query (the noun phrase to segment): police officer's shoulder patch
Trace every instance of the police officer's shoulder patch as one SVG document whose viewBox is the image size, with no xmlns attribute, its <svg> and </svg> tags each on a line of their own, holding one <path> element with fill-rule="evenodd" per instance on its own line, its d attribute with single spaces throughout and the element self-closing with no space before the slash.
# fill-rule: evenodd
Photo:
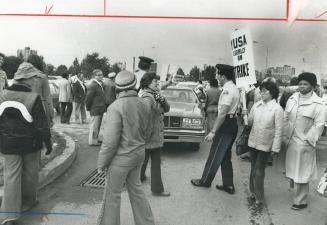
<svg viewBox="0 0 327 225">
<path fill-rule="evenodd" d="M 228 90 L 224 90 L 223 93 L 224 94 L 228 95 L 229 94 Z"/>
</svg>

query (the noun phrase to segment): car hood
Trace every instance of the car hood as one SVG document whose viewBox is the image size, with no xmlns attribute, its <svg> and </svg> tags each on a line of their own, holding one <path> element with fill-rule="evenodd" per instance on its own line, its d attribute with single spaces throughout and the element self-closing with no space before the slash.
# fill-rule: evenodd
<svg viewBox="0 0 327 225">
<path fill-rule="evenodd" d="M 166 113 L 165 114 L 165 115 L 172 116 L 179 116 L 183 117 L 188 116 L 202 117 L 201 110 L 198 106 L 198 104 L 192 103 L 173 102 L 169 102 L 170 106 L 170 111 Z"/>
</svg>

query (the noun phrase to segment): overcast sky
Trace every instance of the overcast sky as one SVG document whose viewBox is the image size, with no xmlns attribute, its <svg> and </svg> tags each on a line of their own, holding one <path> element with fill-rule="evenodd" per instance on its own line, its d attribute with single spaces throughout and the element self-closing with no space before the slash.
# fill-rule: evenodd
<svg viewBox="0 0 327 225">
<path fill-rule="evenodd" d="M 16 55 L 16 50 L 29 46 L 45 58 L 46 62 L 56 66 L 63 64 L 69 66 L 76 56 L 80 61 L 88 53 L 97 52 L 109 58 L 111 62 L 126 62 L 128 69 L 131 69 L 133 56 L 145 55 L 153 58 L 159 63 L 159 73 L 162 66 L 169 64 L 182 67 L 187 74 L 193 65 L 197 65 L 202 68 L 203 64 L 232 63 L 230 44 L 230 34 L 235 28 L 249 27 L 252 37 L 258 44 L 253 45 L 255 64 L 255 68 L 260 70 L 265 68 L 266 49 L 268 48 L 268 66 L 277 66 L 288 65 L 295 66 L 298 72 L 304 68 L 314 72 L 327 74 L 327 22 L 296 22 L 291 25 L 284 21 L 190 20 L 164 19 L 73 18 L 53 17 L 18 17 L 0 16 L 0 22 L 2 29 L 0 37 L 1 51 L 8 55 Z M 251 17 L 284 18 L 286 13 L 285 0 L 177 0 L 107 0 L 107 13 L 111 15 L 186 16 L 231 17 Z M 49 14 L 85 14 L 104 15 L 103 0 L 0 0 L 0 13 L 44 13 L 45 7 L 54 5 Z M 300 18 L 314 18 L 327 10 L 327 0 L 317 0 L 313 3 L 305 4 L 298 13 Z M 294 3 L 307 2 L 306 0 L 293 0 Z M 327 13 L 320 18 L 327 20 Z"/>
</svg>

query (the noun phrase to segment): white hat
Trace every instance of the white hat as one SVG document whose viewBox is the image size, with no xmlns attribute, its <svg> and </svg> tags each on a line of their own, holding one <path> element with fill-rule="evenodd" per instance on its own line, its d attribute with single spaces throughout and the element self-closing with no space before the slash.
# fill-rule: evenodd
<svg viewBox="0 0 327 225">
<path fill-rule="evenodd" d="M 132 72 L 126 71 L 122 71 L 118 73 L 116 78 L 115 81 L 116 89 L 122 90 L 126 90 L 135 89 L 135 86 L 137 81 L 135 76 Z"/>
<path fill-rule="evenodd" d="M 112 72 L 108 74 L 109 79 L 110 78 L 114 78 L 116 75 L 116 73 L 114 72 Z"/>
</svg>

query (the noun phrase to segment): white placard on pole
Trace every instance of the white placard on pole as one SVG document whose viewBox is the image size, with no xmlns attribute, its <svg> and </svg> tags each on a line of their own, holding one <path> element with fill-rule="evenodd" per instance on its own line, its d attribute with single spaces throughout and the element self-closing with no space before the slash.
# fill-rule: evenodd
<svg viewBox="0 0 327 225">
<path fill-rule="evenodd" d="M 232 32 L 231 37 L 231 46 L 233 59 L 234 69 L 236 81 L 236 85 L 238 88 L 247 86 L 251 84 L 255 84 L 256 82 L 255 69 L 253 55 L 253 44 L 249 29 L 243 28 Z"/>
<path fill-rule="evenodd" d="M 241 99 L 243 111 L 247 109 L 246 102 L 246 98 L 244 88 L 250 85 L 256 83 L 255 69 L 254 65 L 253 52 L 252 40 L 249 29 L 243 28 L 244 29 L 239 29 L 235 31 L 231 34 L 231 43 L 230 41 L 232 52 L 236 85 L 239 88 L 243 88 L 241 92 Z M 244 115 L 243 119 L 246 126 L 248 124 L 247 115 Z"/>
</svg>

